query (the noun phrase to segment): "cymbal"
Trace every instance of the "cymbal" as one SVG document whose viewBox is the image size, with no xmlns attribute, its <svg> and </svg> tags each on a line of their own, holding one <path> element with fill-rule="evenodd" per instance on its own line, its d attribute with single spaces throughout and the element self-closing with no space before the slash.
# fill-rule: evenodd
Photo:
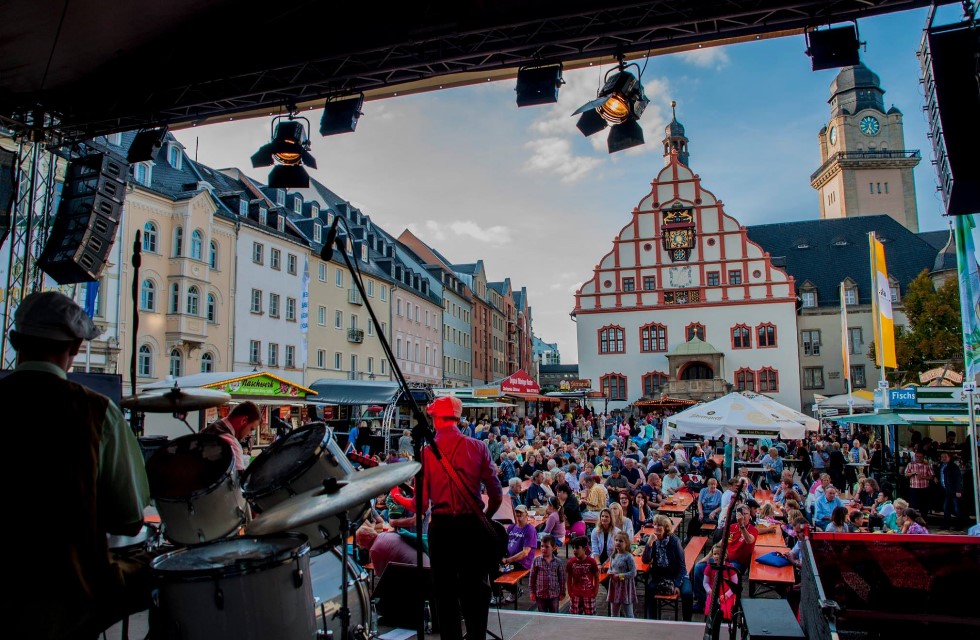
<svg viewBox="0 0 980 640">
<path fill-rule="evenodd" d="M 124 408 L 151 413 L 182 413 L 215 407 L 225 404 L 231 400 L 230 394 L 224 392 L 208 389 L 171 389 L 169 390 L 156 390 L 134 396 L 128 396 L 122 399 L 120 406 Z"/>
<path fill-rule="evenodd" d="M 369 502 L 376 497 L 409 480 L 419 471 L 420 464 L 416 462 L 401 462 L 376 467 L 356 472 L 344 480 L 338 481 L 339 490 L 331 494 L 321 487 L 307 491 L 276 505 L 253 520 L 246 526 L 246 535 L 262 535 L 295 530 Z"/>
</svg>

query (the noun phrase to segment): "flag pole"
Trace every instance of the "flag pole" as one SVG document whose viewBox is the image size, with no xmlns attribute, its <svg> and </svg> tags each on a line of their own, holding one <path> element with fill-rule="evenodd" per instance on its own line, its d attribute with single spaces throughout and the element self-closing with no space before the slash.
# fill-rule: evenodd
<svg viewBox="0 0 980 640">
<path fill-rule="evenodd" d="M 976 420 L 974 408 L 974 398 L 975 390 L 972 385 L 966 388 L 968 399 L 969 421 L 969 433 L 973 482 L 973 499 L 977 523 L 980 524 L 980 477 L 978 477 L 978 465 L 976 424 Z"/>
<path fill-rule="evenodd" d="M 882 392 L 882 409 L 889 409 L 889 397 L 886 374 L 885 359 L 885 339 L 883 333 L 882 314 L 878 300 L 878 279 L 876 249 L 876 234 L 872 230 L 869 234 L 869 240 L 873 312 L 875 316 L 874 325 L 876 332 L 875 357 L 880 363 L 880 380 L 885 382 L 885 386 L 878 385 Z"/>
<path fill-rule="evenodd" d="M 841 311 L 842 333 L 842 347 L 843 375 L 847 389 L 848 399 L 848 411 L 849 415 L 853 415 L 854 411 L 853 407 L 852 384 L 850 370 L 849 357 L 850 346 L 846 307 L 845 283 L 842 281 L 840 285 L 840 299 Z"/>
</svg>

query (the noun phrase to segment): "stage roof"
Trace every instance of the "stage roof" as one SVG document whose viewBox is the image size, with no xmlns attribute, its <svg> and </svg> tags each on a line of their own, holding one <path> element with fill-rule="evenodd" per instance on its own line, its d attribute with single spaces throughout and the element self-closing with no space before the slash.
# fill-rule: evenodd
<svg viewBox="0 0 980 640">
<path fill-rule="evenodd" d="M 189 125 L 278 112 L 288 102 L 304 108 L 321 107 L 324 97 L 365 91 L 370 99 L 511 77 L 521 65 L 562 61 L 569 67 L 612 61 L 618 52 L 633 57 L 695 48 L 700 44 L 717 44 L 799 33 L 808 28 L 929 5 L 928 0 L 670 0 L 645 2 L 606 0 L 541 0 L 532 3 L 513 0 L 433 0 L 372 6 L 313 1 L 273 2 L 266 0 L 172 0 L 146 3 L 121 0 L 35 0 L 3 3 L 0 24 L 0 125 L 17 131 L 33 127 L 54 130 L 71 140 L 158 123 Z M 54 116 L 42 123 L 39 112 Z"/>
</svg>

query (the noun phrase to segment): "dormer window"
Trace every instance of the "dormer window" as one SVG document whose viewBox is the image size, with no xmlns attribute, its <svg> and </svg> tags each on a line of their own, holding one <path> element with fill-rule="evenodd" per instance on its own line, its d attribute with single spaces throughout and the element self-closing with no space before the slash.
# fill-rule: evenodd
<svg viewBox="0 0 980 640">
<path fill-rule="evenodd" d="M 319 209 L 318 205 L 314 202 L 312 203 L 311 204 L 311 216 L 315 218 L 318 217 L 319 213 Z"/>
<path fill-rule="evenodd" d="M 281 206 L 285 206 L 285 197 L 286 193 L 285 189 L 276 189 L 276 201 L 277 205 Z"/>
<path fill-rule="evenodd" d="M 171 144 L 168 148 L 168 164 L 179 171 L 182 167 L 182 158 L 181 149 L 176 145 Z"/>
<path fill-rule="evenodd" d="M 278 232 L 284 232 L 284 215 L 280 213 L 277 217 L 276 225 Z"/>
<path fill-rule="evenodd" d="M 248 200 L 241 198 L 239 205 L 239 215 L 242 217 L 246 217 L 248 213 Z"/>
<path fill-rule="evenodd" d="M 361 244 L 361 258 L 362 262 L 368 262 L 368 246 L 365 244 Z"/>
<path fill-rule="evenodd" d="M 314 242 L 322 242 L 322 226 L 316 222 L 313 226 L 313 238 Z"/>
<path fill-rule="evenodd" d="M 348 255 L 353 257 L 353 244 L 349 237 L 346 241 L 346 252 Z"/>
<path fill-rule="evenodd" d="M 296 195 L 293 201 L 293 209 L 295 213 L 300 214 L 302 213 L 302 203 L 303 205 L 302 196 Z"/>
<path fill-rule="evenodd" d="M 148 163 L 138 163 L 133 167 L 134 174 L 134 178 L 140 185 L 149 186 L 152 180 L 151 171 L 152 166 Z"/>
<path fill-rule="evenodd" d="M 264 207 L 259 207 L 259 223 L 262 225 L 267 225 L 268 215 L 268 210 Z"/>
</svg>

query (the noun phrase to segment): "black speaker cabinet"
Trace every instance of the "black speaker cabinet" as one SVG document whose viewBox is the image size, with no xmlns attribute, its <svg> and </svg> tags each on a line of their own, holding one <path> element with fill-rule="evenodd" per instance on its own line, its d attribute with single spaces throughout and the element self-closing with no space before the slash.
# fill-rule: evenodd
<svg viewBox="0 0 980 640">
<path fill-rule="evenodd" d="M 852 24 L 843 27 L 814 31 L 807 34 L 808 44 L 807 55 L 811 56 L 812 71 L 856 65 L 860 63 L 859 52 L 859 44 L 856 29 Z"/>
<path fill-rule="evenodd" d="M 415 565 L 396 563 L 389 563 L 376 585 L 373 596 L 378 599 L 378 611 L 382 625 L 415 630 L 426 600 L 429 601 L 433 631 L 438 633 L 439 629 L 438 614 L 431 570 L 428 566 L 421 569 L 421 574 Z"/>
<path fill-rule="evenodd" d="M 741 637 L 745 640 L 805 640 L 805 636 L 787 601 L 782 599 L 764 599 L 742 598 L 741 603 L 744 619 Z"/>
<path fill-rule="evenodd" d="M 69 165 L 60 203 L 51 232 L 39 261 L 40 268 L 60 284 L 65 284 L 97 280 L 106 264 L 115 239 L 125 196 L 125 164 L 106 154 L 93 154 L 74 161 Z"/>
</svg>

